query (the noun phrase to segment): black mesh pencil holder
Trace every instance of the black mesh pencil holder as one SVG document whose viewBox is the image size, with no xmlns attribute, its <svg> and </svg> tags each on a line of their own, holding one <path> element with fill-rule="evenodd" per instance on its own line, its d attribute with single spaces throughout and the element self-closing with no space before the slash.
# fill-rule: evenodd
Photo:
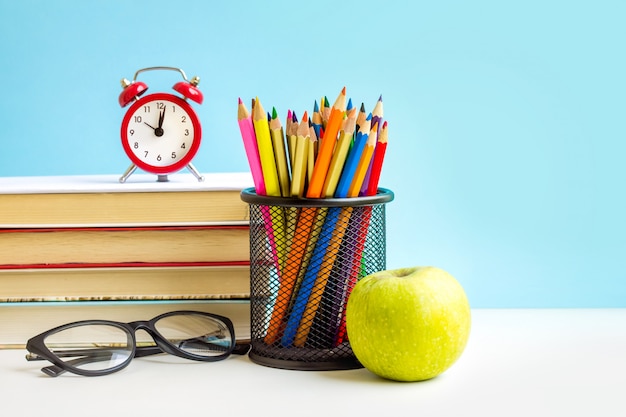
<svg viewBox="0 0 626 417">
<path fill-rule="evenodd" d="M 393 200 L 393 192 L 380 188 L 375 196 L 351 198 L 305 199 L 258 196 L 252 188 L 242 190 L 241 197 L 250 206 L 250 246 L 251 350 L 249 354 L 251 360 L 258 364 L 285 369 L 318 370 L 352 369 L 361 367 L 350 346 L 345 327 L 345 305 L 351 290 L 360 278 L 386 268 L 386 247 L 385 204 Z"/>
</svg>

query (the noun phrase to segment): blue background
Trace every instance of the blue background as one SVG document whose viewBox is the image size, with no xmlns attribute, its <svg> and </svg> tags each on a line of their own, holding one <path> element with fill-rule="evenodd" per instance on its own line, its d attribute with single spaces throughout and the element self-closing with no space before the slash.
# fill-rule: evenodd
<svg viewBox="0 0 626 417">
<path fill-rule="evenodd" d="M 197 110 L 204 127 L 203 145 L 193 164 L 202 172 L 249 170 L 236 120 L 237 98 L 247 103 L 257 95 L 267 110 L 274 106 L 283 118 L 289 108 L 300 115 L 324 95 L 332 103 L 343 86 L 358 107 L 362 101 L 370 111 L 381 93 L 391 138 L 380 184 L 395 191 L 396 199 L 387 206 L 387 266 L 436 265 L 453 273 L 466 289 L 473 307 L 626 307 L 626 242 L 624 182 L 626 77 L 625 30 L 626 2 L 617 1 L 392 1 L 387 2 L 331 0 L 302 3 L 287 1 L 259 2 L 87 1 L 0 1 L 0 40 L 2 95 L 0 102 L 0 176 L 95 174 L 121 174 L 129 164 L 120 144 L 119 127 L 124 111 L 117 103 L 121 77 L 131 78 L 139 68 L 162 65 L 181 67 L 189 77 L 198 74 L 205 101 Z M 167 91 L 180 77 L 174 73 L 150 73 L 140 77 L 155 91 Z"/>
</svg>

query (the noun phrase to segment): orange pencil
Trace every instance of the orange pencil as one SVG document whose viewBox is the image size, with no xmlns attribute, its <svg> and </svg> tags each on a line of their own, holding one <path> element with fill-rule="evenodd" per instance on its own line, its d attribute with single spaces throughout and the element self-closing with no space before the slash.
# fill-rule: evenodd
<svg viewBox="0 0 626 417">
<path fill-rule="evenodd" d="M 303 207 L 300 212 L 297 222 L 297 231 L 292 240 L 288 258 L 282 272 L 280 284 L 266 335 L 264 339 L 267 344 L 272 344 L 279 338 L 284 319 L 288 310 L 289 302 L 292 296 L 298 274 L 308 242 L 309 236 L 315 220 L 317 216 L 317 208 Z"/>
<path fill-rule="evenodd" d="M 307 270 L 308 275 L 310 271 L 314 280 L 315 280 L 305 305 L 304 310 L 301 316 L 306 319 L 299 320 L 299 324 L 295 333 L 293 344 L 300 347 L 304 345 L 313 324 L 315 316 L 319 307 L 334 264 L 337 258 L 341 244 L 349 224 L 349 220 L 353 211 L 353 207 L 331 207 L 329 211 L 326 222 L 323 227 L 332 229 L 332 235 L 321 249 L 324 253 L 323 258 L 320 265 L 312 271 Z M 316 245 L 315 251 L 321 248 Z"/>
<path fill-rule="evenodd" d="M 312 198 L 320 198 L 322 195 L 322 189 L 329 167 L 336 140 L 343 118 L 346 107 L 346 88 L 344 87 L 332 107 L 327 125 L 324 131 L 324 135 L 321 141 L 311 179 L 307 192 L 307 197 Z"/>
<path fill-rule="evenodd" d="M 353 139 L 356 126 L 356 108 L 353 108 L 348 114 L 347 118 L 345 119 L 333 154 L 322 192 L 323 197 L 330 198 L 334 196 L 338 182 L 344 166 L 349 149 Z"/>
</svg>

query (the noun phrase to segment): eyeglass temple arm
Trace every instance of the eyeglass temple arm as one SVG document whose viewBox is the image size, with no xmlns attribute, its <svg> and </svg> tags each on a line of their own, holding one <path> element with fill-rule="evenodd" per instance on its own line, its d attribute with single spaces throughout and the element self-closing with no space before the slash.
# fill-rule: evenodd
<svg viewBox="0 0 626 417">
<path fill-rule="evenodd" d="M 66 357 L 83 356 L 64 363 L 73 366 L 79 366 L 88 363 L 110 360 L 115 351 L 106 349 L 102 350 L 85 349 L 86 350 L 55 351 L 55 355 L 60 358 Z M 143 347 L 139 347 L 136 349 L 134 357 L 140 357 L 163 353 L 163 351 L 157 346 L 147 346 Z M 51 365 L 40 369 L 49 376 L 56 377 L 66 372 L 66 370 L 56 365 Z M 47 360 L 47 359 L 36 354 L 29 353 L 25 356 L 28 361 Z"/>
<path fill-rule="evenodd" d="M 84 350 L 55 351 L 55 355 L 59 357 L 80 356 L 84 356 L 65 363 L 73 366 L 77 366 L 88 363 L 107 360 L 111 358 L 113 352 L 105 350 L 93 350 L 88 349 Z M 156 346 L 141 346 L 136 348 L 134 357 L 143 357 L 163 353 L 163 350 Z M 56 365 L 51 365 L 40 369 L 49 376 L 56 377 L 66 372 L 66 370 Z M 241 344 L 236 344 L 233 349 L 232 354 L 243 355 L 247 354 L 250 348 L 250 343 L 245 343 Z M 47 359 L 36 354 L 30 353 L 25 356 L 28 361 L 47 360 Z"/>
</svg>

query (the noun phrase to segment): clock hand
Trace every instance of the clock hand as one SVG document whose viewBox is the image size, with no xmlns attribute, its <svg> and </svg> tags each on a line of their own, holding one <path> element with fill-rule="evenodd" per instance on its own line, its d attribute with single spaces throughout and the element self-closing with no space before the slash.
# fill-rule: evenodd
<svg viewBox="0 0 626 417">
<path fill-rule="evenodd" d="M 162 109 L 164 110 L 160 112 L 158 126 L 159 128 L 163 128 L 162 127 L 164 121 L 165 109 Z"/>
<path fill-rule="evenodd" d="M 155 135 L 159 137 L 161 137 L 164 133 L 164 131 L 162 127 L 164 121 L 165 109 L 164 109 L 160 112 L 159 117 L 158 126 L 155 130 Z"/>
<path fill-rule="evenodd" d="M 155 128 L 146 122 L 143 123 L 145 124 L 154 130 L 156 130 L 156 128 Z"/>
</svg>

